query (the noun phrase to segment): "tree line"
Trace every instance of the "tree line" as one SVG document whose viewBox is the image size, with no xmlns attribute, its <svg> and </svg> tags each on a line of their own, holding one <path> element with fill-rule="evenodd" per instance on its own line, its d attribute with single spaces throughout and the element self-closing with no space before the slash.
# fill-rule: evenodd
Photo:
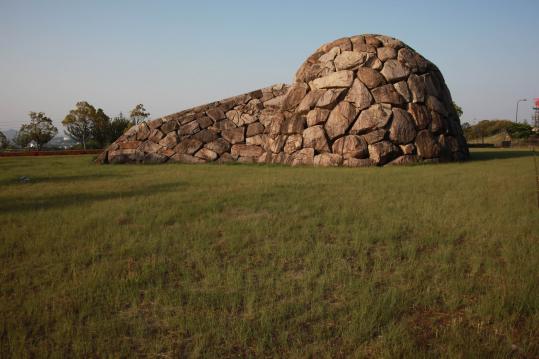
<svg viewBox="0 0 539 359">
<path fill-rule="evenodd" d="M 97 148 L 103 148 L 114 141 L 132 126 L 146 120 L 150 115 L 141 103 L 137 105 L 129 112 L 128 118 L 121 113 L 112 119 L 100 108 L 96 108 L 85 101 L 79 101 L 75 106 L 65 117 L 62 123 L 65 128 L 65 134 L 81 145 L 84 150 L 88 147 Z M 502 133 L 509 135 L 514 138 L 524 139 L 534 135 L 533 129 L 528 123 L 516 123 L 506 120 L 483 120 L 474 125 L 464 122 L 462 126 L 465 136 L 468 140 L 481 139 Z M 58 130 L 53 124 L 52 120 L 42 112 L 29 112 L 30 123 L 22 124 L 13 141 L 17 147 L 26 148 L 32 141 L 39 150 L 57 135 Z M 0 131 L 0 149 L 9 147 L 10 143 L 5 135 Z M 453 106 L 459 117 L 463 114 L 462 108 L 453 102 Z"/>
<path fill-rule="evenodd" d="M 481 139 L 481 142 L 484 142 L 485 138 L 501 134 L 510 136 L 511 138 L 520 139 L 526 139 L 534 135 L 533 127 L 526 123 L 517 123 L 507 120 L 482 120 L 475 124 L 463 123 L 462 126 L 465 136 L 469 140 L 474 140 Z"/>
<path fill-rule="evenodd" d="M 97 109 L 86 101 L 79 101 L 75 106 L 63 119 L 62 124 L 65 128 L 64 133 L 76 142 L 80 144 L 84 150 L 88 147 L 103 148 L 118 138 L 132 126 L 146 120 L 150 115 L 141 103 L 137 105 L 129 112 L 129 118 L 125 117 L 121 112 L 117 117 L 111 118 L 100 108 Z M 53 124 L 52 120 L 42 112 L 29 112 L 30 123 L 22 124 L 13 141 L 14 145 L 21 148 L 26 148 L 33 142 L 37 149 L 41 149 L 57 135 L 58 130 Z M 0 149 L 6 148 L 11 145 L 6 136 L 0 131 Z"/>
</svg>

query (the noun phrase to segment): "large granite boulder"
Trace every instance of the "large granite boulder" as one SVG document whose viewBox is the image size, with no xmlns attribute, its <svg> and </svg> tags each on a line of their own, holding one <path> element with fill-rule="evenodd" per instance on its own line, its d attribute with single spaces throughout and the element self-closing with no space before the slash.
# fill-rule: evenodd
<svg viewBox="0 0 539 359">
<path fill-rule="evenodd" d="M 321 46 L 300 66 L 291 85 L 280 84 L 186 110 L 134 126 L 105 150 L 97 160 L 102 163 L 160 163 L 168 161 L 191 163 L 219 162 L 278 163 L 293 165 L 337 166 L 363 166 L 461 160 L 468 158 L 468 149 L 450 93 L 438 68 L 401 41 L 387 36 L 367 34 L 339 39 Z"/>
</svg>

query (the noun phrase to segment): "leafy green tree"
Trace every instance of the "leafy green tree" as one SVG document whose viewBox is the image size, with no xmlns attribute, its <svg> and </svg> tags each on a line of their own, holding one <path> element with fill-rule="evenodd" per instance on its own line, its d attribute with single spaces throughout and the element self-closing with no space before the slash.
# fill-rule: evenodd
<svg viewBox="0 0 539 359">
<path fill-rule="evenodd" d="M 461 107 L 459 106 L 453 101 L 453 106 L 459 118 L 462 117 L 463 113 L 463 111 Z"/>
<path fill-rule="evenodd" d="M 512 137 L 517 138 L 525 139 L 533 135 L 533 127 L 526 123 L 513 123 L 508 127 L 507 131 Z"/>
<path fill-rule="evenodd" d="M 23 124 L 20 129 L 19 134 L 23 133 L 29 138 L 29 142 L 34 141 L 36 145 L 38 150 L 40 149 L 54 137 L 58 132 L 57 128 L 53 125 L 52 120 L 48 117 L 42 112 L 30 112 L 29 115 L 31 119 L 30 124 Z"/>
<path fill-rule="evenodd" d="M 21 148 L 25 148 L 28 147 L 28 146 L 31 141 L 31 139 L 28 132 L 18 131 L 13 140 L 14 144 L 19 147 Z"/>
<path fill-rule="evenodd" d="M 135 125 L 146 120 L 150 115 L 146 110 L 143 105 L 144 104 L 138 104 L 131 110 L 130 115 L 132 122 Z"/>
<path fill-rule="evenodd" d="M 86 148 L 87 141 L 91 139 L 97 113 L 96 109 L 86 101 L 77 102 L 75 109 L 71 110 L 61 123 L 66 127 L 66 134 L 74 140 L 82 144 L 84 149 Z"/>
<path fill-rule="evenodd" d="M 9 140 L 8 142 L 7 138 L 4 133 L 0 131 L 0 149 L 4 149 L 8 147 L 9 143 Z"/>
<path fill-rule="evenodd" d="M 110 134 L 111 142 L 114 141 L 118 138 L 124 133 L 132 126 L 132 121 L 127 118 L 120 112 L 120 114 L 111 121 L 110 126 Z"/>
<path fill-rule="evenodd" d="M 91 134 L 92 132 L 92 137 L 98 147 L 103 148 L 111 142 L 111 129 L 110 118 L 104 112 L 100 107 L 96 112 L 93 120 L 92 129 Z"/>
</svg>

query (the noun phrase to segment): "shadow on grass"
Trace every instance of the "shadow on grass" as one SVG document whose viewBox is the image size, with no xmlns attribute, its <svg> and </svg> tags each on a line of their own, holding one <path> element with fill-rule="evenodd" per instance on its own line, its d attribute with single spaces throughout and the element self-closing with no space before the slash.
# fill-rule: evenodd
<svg viewBox="0 0 539 359">
<path fill-rule="evenodd" d="M 92 181 L 102 179 L 108 179 L 112 178 L 123 177 L 116 174 L 90 174 L 88 175 L 79 175 L 57 176 L 36 176 L 28 175 L 29 179 L 30 179 L 28 183 L 34 184 L 37 183 L 67 183 L 71 182 Z M 13 177 L 1 180 L 0 181 L 0 186 L 5 185 L 11 185 L 20 184 L 19 177 Z"/>
<path fill-rule="evenodd" d="M 470 154 L 470 160 L 473 161 L 494 160 L 497 159 L 507 159 L 523 157 L 532 156 L 534 152 L 527 150 L 516 150 L 512 151 L 502 150 L 491 150 L 489 151 L 472 151 Z"/>
<path fill-rule="evenodd" d="M 36 198 L 32 198 L 27 196 L 11 197 L 4 197 L 0 202 L 0 213 L 11 213 L 18 212 L 20 213 L 73 206 L 89 205 L 95 202 L 118 199 L 125 199 L 151 195 L 159 193 L 160 194 L 177 190 L 185 184 L 178 182 L 174 182 L 140 187 L 132 190 L 122 191 L 113 191 L 94 193 L 83 193 L 41 196 Z"/>
</svg>

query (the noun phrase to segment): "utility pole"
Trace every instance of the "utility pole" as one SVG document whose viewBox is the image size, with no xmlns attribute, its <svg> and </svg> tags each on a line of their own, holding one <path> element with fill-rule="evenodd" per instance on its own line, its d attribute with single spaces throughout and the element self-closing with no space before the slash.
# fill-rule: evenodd
<svg viewBox="0 0 539 359">
<path fill-rule="evenodd" d="M 534 121 L 534 126 L 535 128 L 539 128 L 539 98 L 536 98 L 535 101 L 535 106 L 533 107 L 534 111 L 533 119 Z"/>
<path fill-rule="evenodd" d="M 516 107 L 515 122 L 516 123 L 518 123 L 518 107 L 520 102 L 527 101 L 527 99 L 519 99 L 517 102 Z"/>
</svg>

